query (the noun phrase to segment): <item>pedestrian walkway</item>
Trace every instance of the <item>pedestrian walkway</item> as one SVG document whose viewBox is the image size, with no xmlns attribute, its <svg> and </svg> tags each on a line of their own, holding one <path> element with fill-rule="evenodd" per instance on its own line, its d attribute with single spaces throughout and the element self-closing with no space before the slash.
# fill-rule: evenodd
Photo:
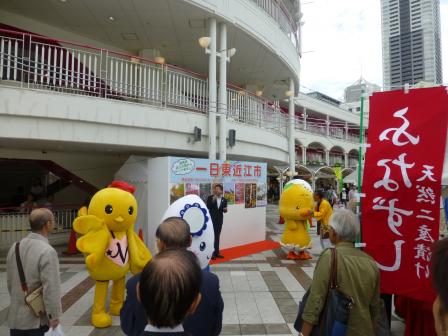
<svg viewBox="0 0 448 336">
<path fill-rule="evenodd" d="M 313 244 L 312 254 L 314 259 L 306 261 L 285 260 L 286 253 L 281 249 L 255 254 L 225 263 L 211 266 L 211 271 L 215 273 L 220 279 L 221 290 L 225 304 L 222 335 L 297 335 L 292 325 L 296 317 L 298 304 L 311 282 L 316 262 L 321 250 L 319 240 L 312 228 Z M 79 336 L 84 335 L 95 336 L 102 335 L 106 336 L 123 335 L 119 326 L 119 317 L 113 317 L 113 326 L 106 329 L 95 329 L 90 324 L 91 305 L 93 301 L 93 289 L 94 282 L 89 278 L 81 256 L 75 257 L 61 257 L 62 300 L 64 313 L 61 322 L 67 336 Z M 5 320 L 10 297 L 7 293 L 4 257 L 0 261 L 0 335 L 9 335 Z M 274 205 L 267 205 L 267 238 L 272 240 L 279 241 L 283 229 L 282 225 L 276 224 L 278 220 L 278 207 Z M 395 336 L 403 335 L 403 324 L 394 318 L 392 323 Z"/>
</svg>

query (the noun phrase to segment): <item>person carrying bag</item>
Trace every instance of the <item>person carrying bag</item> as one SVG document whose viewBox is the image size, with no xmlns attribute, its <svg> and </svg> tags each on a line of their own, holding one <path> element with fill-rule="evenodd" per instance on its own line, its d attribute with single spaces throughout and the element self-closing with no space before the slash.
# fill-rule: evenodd
<svg viewBox="0 0 448 336">
<path fill-rule="evenodd" d="M 319 324 L 313 327 L 311 334 L 313 336 L 323 335 L 344 336 L 347 334 L 347 326 L 351 310 L 354 304 L 354 299 L 340 291 L 337 279 L 337 264 L 336 249 L 331 248 L 331 266 L 330 281 L 328 285 L 328 290 L 324 309 L 320 318 Z M 301 331 L 303 322 L 302 317 L 304 309 L 310 294 L 310 289 L 308 289 L 299 305 L 299 312 L 294 326 L 296 330 Z"/>
<path fill-rule="evenodd" d="M 299 311 L 294 327 L 304 336 L 314 335 L 331 336 L 350 336 L 361 335 L 366 336 L 385 335 L 378 332 L 382 309 L 379 290 L 379 271 L 374 259 L 353 246 L 360 228 L 356 217 L 350 210 L 339 210 L 332 215 L 329 222 L 329 239 L 335 247 L 327 249 L 322 253 L 317 262 L 312 283 L 299 306 Z"/>
<path fill-rule="evenodd" d="M 21 336 L 25 335 L 42 336 L 50 329 L 54 332 L 57 328 L 62 314 L 60 273 L 57 252 L 49 243 L 48 237 L 55 227 L 54 215 L 49 209 L 39 208 L 32 211 L 29 217 L 31 232 L 19 242 L 13 244 L 9 250 L 6 260 L 7 286 L 10 299 L 7 321 L 11 336 Z"/>
<path fill-rule="evenodd" d="M 21 284 L 22 289 L 24 294 L 24 299 L 26 304 L 36 316 L 36 317 L 40 317 L 45 315 L 45 307 L 43 297 L 43 286 L 40 286 L 30 292 L 26 281 L 22 263 L 20 255 L 20 241 L 15 244 L 16 259 L 17 267 Z"/>
</svg>

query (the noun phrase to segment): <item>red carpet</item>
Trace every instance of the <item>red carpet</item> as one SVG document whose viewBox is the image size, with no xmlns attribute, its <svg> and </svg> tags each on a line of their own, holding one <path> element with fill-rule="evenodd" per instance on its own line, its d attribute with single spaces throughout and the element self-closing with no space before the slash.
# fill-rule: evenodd
<svg viewBox="0 0 448 336">
<path fill-rule="evenodd" d="M 220 259 L 212 260 L 211 259 L 210 264 L 215 264 L 225 262 L 242 257 L 249 255 L 258 253 L 269 250 L 280 248 L 280 244 L 271 240 L 265 240 L 257 242 L 225 249 L 220 251 L 224 258 Z"/>
</svg>

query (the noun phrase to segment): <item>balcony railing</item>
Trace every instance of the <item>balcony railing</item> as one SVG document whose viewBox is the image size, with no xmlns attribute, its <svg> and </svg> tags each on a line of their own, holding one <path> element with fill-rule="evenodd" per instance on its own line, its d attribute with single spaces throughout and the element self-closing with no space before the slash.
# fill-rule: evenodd
<svg viewBox="0 0 448 336">
<path fill-rule="evenodd" d="M 328 135 L 327 134 L 326 125 L 317 123 L 315 122 L 307 123 L 305 128 L 305 122 L 302 117 L 296 116 L 295 119 L 295 128 L 298 130 L 305 131 L 316 134 L 324 136 Z M 359 136 L 354 135 L 350 133 L 346 135 L 346 131 L 344 127 L 330 126 L 329 131 L 329 135 L 330 137 L 349 141 L 359 143 Z"/>
<path fill-rule="evenodd" d="M 22 209 L 10 209 L 0 209 L 0 247 L 5 247 L 9 246 L 14 242 L 19 240 L 26 236 L 30 232 L 29 217 L 30 210 Z M 66 209 L 61 208 L 52 210 L 55 218 L 55 228 L 53 233 L 50 237 L 50 239 L 56 239 L 67 236 L 70 232 L 73 222 L 77 215 L 78 208 L 72 208 Z"/>
<path fill-rule="evenodd" d="M 279 26 L 289 37 L 291 41 L 297 50 L 298 51 L 300 50 L 299 45 L 299 39 L 298 35 L 299 31 L 299 28 L 289 11 L 283 3 L 282 0 L 252 0 L 256 5 L 262 9 L 277 22 Z"/>
<path fill-rule="evenodd" d="M 344 158 L 345 157 L 341 156 L 330 155 L 329 160 L 330 167 L 331 166 L 335 166 L 339 165 L 340 166 L 344 166 Z"/>
<path fill-rule="evenodd" d="M 65 41 L 57 41 L 33 35 L 5 30 L 0 30 L 0 81 L 2 85 L 19 86 L 29 88 L 56 91 L 159 106 L 180 108 L 202 113 L 206 113 L 208 109 L 208 80 L 199 74 L 170 65 L 160 64 L 141 58 L 101 49 L 81 45 Z M 228 88 L 229 103 L 227 110 L 228 117 L 239 122 L 264 128 L 285 135 L 287 120 L 278 107 L 262 98 L 241 89 L 232 88 Z"/>
<path fill-rule="evenodd" d="M 142 58 L 64 41 L 59 41 L 24 33 L 0 29 L 0 84 L 5 85 L 82 95 L 164 107 L 171 107 L 206 114 L 208 110 L 208 80 L 204 76 L 172 65 L 158 64 Z M 283 113 L 277 104 L 230 84 L 227 89 L 227 116 L 230 120 L 266 129 L 286 136 L 287 122 L 287 115 Z M 324 136 L 326 136 L 326 126 L 314 123 L 307 123 L 306 131 Z M 342 128 L 331 128 L 330 136 L 340 138 L 344 131 Z M 304 120 L 296 117 L 296 129 L 304 130 Z M 358 142 L 359 138 L 349 134 L 348 141 Z"/>
</svg>

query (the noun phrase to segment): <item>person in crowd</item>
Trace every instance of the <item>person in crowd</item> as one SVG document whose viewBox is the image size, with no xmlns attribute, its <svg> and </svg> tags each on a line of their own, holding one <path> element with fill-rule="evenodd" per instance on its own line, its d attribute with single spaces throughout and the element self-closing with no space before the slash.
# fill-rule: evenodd
<svg viewBox="0 0 448 336">
<path fill-rule="evenodd" d="M 30 212 L 38 206 L 36 202 L 35 203 L 35 198 L 33 194 L 32 193 L 28 193 L 30 194 L 27 194 L 26 199 L 20 206 L 20 210 L 23 212 Z"/>
<path fill-rule="evenodd" d="M 354 185 L 352 185 L 348 194 L 348 199 L 349 201 L 354 200 L 356 200 L 356 186 Z"/>
<path fill-rule="evenodd" d="M 321 235 L 322 238 L 328 238 L 328 231 L 329 219 L 333 212 L 332 207 L 329 202 L 325 198 L 325 192 L 321 189 L 317 189 L 314 194 L 314 198 L 316 206 L 315 207 L 315 211 L 313 216 L 317 219 L 317 233 Z"/>
<path fill-rule="evenodd" d="M 184 249 L 166 249 L 154 257 L 153 260 L 146 265 L 142 273 L 138 287 L 138 296 L 147 316 L 147 324 L 142 335 L 193 335 L 188 332 L 184 331 L 183 322 L 187 316 L 194 314 L 201 300 L 201 295 L 200 290 L 202 278 L 201 271 L 196 256 L 191 252 Z M 197 335 L 210 335 L 208 334 L 194 334 Z"/>
<path fill-rule="evenodd" d="M 433 304 L 433 312 L 435 324 L 435 329 L 438 336 L 444 336 L 448 335 L 448 271 L 447 273 L 448 265 L 448 239 L 443 239 L 438 241 L 434 244 L 431 261 L 432 263 L 432 271 L 433 287 L 435 288 L 437 295 L 436 299 Z"/>
<path fill-rule="evenodd" d="M 11 205 L 15 207 L 17 207 L 21 206 L 22 203 L 25 202 L 26 198 L 23 186 L 18 186 L 15 193 L 12 197 L 11 200 Z"/>
<path fill-rule="evenodd" d="M 331 215 L 329 227 L 330 240 L 335 246 L 337 253 L 337 276 L 340 291 L 353 298 L 355 302 L 350 314 L 347 336 L 356 335 L 374 335 L 376 326 L 381 314 L 381 304 L 379 288 L 380 282 L 379 270 L 374 259 L 355 247 L 354 243 L 359 231 L 359 224 L 356 217 L 351 211 L 343 209 Z M 330 277 L 331 259 L 331 252 L 328 248 L 321 255 L 317 262 L 309 296 L 302 315 L 303 325 L 301 332 L 304 336 L 310 335 L 313 326 L 318 324 L 320 317 L 325 305 Z"/>
<path fill-rule="evenodd" d="M 443 238 L 447 236 L 447 222 L 446 213 L 444 208 L 444 204 L 443 197 L 441 194 L 440 201 L 440 211 L 439 228 L 439 232 L 440 238 Z"/>
<path fill-rule="evenodd" d="M 332 208 L 337 202 L 337 196 L 335 191 L 331 185 L 329 185 L 328 187 L 327 185 L 326 193 L 324 197 L 326 198 L 331 206 Z"/>
<path fill-rule="evenodd" d="M 271 182 L 270 181 L 268 190 L 267 195 L 268 201 L 272 203 L 274 202 L 274 184 L 275 183 Z"/>
<path fill-rule="evenodd" d="M 356 190 L 356 186 L 352 185 L 348 194 L 348 209 L 352 211 L 354 213 L 356 213 L 357 202 L 357 198 L 356 196 L 357 192 Z"/>
<path fill-rule="evenodd" d="M 7 267 L 7 286 L 10 297 L 10 305 L 7 318 L 11 336 L 22 336 L 26 335 L 41 336 L 50 328 L 56 328 L 59 323 L 59 319 L 62 314 L 61 297 L 61 288 L 58 255 L 54 248 L 49 244 L 48 237 L 54 229 L 54 217 L 51 211 L 47 209 L 40 208 L 32 211 L 30 215 L 30 220 L 31 232 L 18 243 L 14 244 L 10 249 L 8 254 L 6 263 Z M 43 288 L 43 299 L 45 307 L 46 315 L 41 317 L 36 317 L 32 310 L 26 305 L 19 275 L 18 266 L 16 258 L 16 244 L 17 244 L 26 282 L 30 292 L 42 286 Z"/>
<path fill-rule="evenodd" d="M 46 198 L 42 198 L 40 202 L 40 206 L 51 210 L 53 208 L 54 196 L 54 195 L 50 193 L 50 194 L 47 195 Z"/>
<path fill-rule="evenodd" d="M 220 235 L 222 230 L 224 214 L 227 212 L 227 200 L 223 196 L 223 186 L 220 184 L 215 184 L 213 195 L 209 196 L 207 200 L 207 204 L 213 224 L 215 240 L 214 247 L 215 248 L 214 253 L 212 259 L 221 258 L 225 258 L 220 253 Z"/>
<path fill-rule="evenodd" d="M 344 187 L 341 192 L 340 198 L 342 203 L 346 209 L 347 205 L 348 195 L 346 188 Z"/>
<path fill-rule="evenodd" d="M 40 197 L 44 195 L 45 189 L 42 183 L 41 179 L 36 177 L 36 178 L 33 179 L 31 188 L 30 189 L 30 193 L 36 198 L 34 199 L 39 199 Z"/>
<path fill-rule="evenodd" d="M 183 326 L 185 330 L 193 335 L 208 335 L 212 336 L 219 335 L 221 331 L 224 305 L 219 286 L 219 280 L 216 275 L 203 269 L 202 274 L 202 283 L 200 291 L 202 298 L 194 314 L 190 314 L 183 322 Z M 146 325 L 147 321 L 144 308 L 137 300 L 136 288 L 140 280 L 141 275 L 137 274 L 128 280 L 126 285 L 127 293 L 126 299 L 120 313 L 121 327 L 125 334 L 133 336 L 139 336 L 143 331 Z M 181 218 L 173 217 L 167 219 L 159 225 L 156 231 L 157 245 L 159 251 L 176 248 L 187 249 L 191 243 L 191 238 L 189 225 Z"/>
</svg>

